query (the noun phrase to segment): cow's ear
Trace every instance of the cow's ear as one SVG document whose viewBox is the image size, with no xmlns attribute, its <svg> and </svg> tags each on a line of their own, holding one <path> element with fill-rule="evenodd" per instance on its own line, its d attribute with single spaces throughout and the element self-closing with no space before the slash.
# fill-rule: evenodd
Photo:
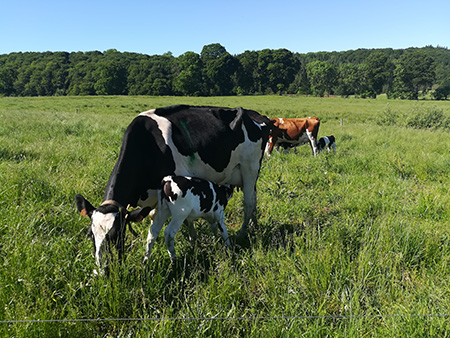
<svg viewBox="0 0 450 338">
<path fill-rule="evenodd" d="M 146 208 L 140 208 L 132 211 L 127 214 L 127 222 L 139 222 L 143 221 L 144 218 L 148 216 L 148 215 L 152 209 L 153 208 L 148 207 L 144 207 Z"/>
<path fill-rule="evenodd" d="M 78 194 L 75 197 L 75 201 L 77 208 L 81 215 L 91 217 L 92 215 L 92 213 L 95 209 L 90 202 L 85 199 L 82 195 Z"/>
</svg>

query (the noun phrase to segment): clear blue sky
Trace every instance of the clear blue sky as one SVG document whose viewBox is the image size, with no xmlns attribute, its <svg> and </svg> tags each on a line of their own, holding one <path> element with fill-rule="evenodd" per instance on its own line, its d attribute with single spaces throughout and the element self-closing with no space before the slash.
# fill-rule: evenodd
<svg viewBox="0 0 450 338">
<path fill-rule="evenodd" d="M 86 51 L 116 49 L 122 52 L 134 52 L 153 55 L 170 51 L 176 56 L 189 51 L 200 53 L 204 44 L 219 43 L 232 54 L 239 54 L 247 50 L 256 50 L 285 48 L 293 52 L 340 51 L 362 48 L 394 48 L 421 47 L 428 45 L 450 47 L 450 0 L 380 0 L 376 1 L 356 0 L 272 0 L 224 0 L 220 1 L 208 0 L 108 0 L 1 0 L 0 54 L 23 51 Z"/>
</svg>

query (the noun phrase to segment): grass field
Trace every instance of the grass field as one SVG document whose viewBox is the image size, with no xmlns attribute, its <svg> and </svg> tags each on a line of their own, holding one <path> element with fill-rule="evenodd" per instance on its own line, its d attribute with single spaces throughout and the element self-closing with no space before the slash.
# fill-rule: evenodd
<svg viewBox="0 0 450 338">
<path fill-rule="evenodd" d="M 159 97 L 92 97 L 0 98 L 0 337 L 401 337 L 450 337 L 450 189 L 450 146 L 449 129 L 450 103 L 444 102 L 262 96 L 253 97 L 191 98 Z M 157 242 L 148 265 L 142 265 L 148 221 L 134 227 L 141 235 L 137 238 L 128 237 L 128 253 L 124 264 L 114 264 L 109 277 L 93 278 L 92 245 L 86 236 L 90 221 L 76 213 L 73 196 L 80 192 L 96 205 L 101 202 L 107 180 L 117 158 L 123 132 L 137 113 L 152 108 L 179 103 L 250 108 L 270 117 L 294 117 L 317 116 L 322 120 L 319 135 L 335 134 L 338 153 L 323 153 L 314 159 L 308 145 L 287 153 L 273 153 L 272 157 L 264 159 L 258 184 L 258 227 L 251 230 L 247 243 L 230 253 L 219 239 L 212 236 L 204 223 L 198 222 L 199 240 L 191 244 L 183 230 L 177 235 L 176 248 L 180 260 L 177 266 L 171 266 L 162 236 Z M 227 220 L 232 238 L 242 222 L 242 195 L 237 192 L 227 207 Z M 116 321 L 117 318 L 153 319 L 144 321 Z M 47 321 L 45 320 L 95 319 L 91 321 Z"/>
</svg>

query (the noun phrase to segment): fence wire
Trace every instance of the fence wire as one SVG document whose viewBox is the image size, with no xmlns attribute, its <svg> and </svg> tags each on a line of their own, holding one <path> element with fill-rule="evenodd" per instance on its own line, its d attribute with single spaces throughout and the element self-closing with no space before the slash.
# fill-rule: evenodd
<svg viewBox="0 0 450 338">
<path fill-rule="evenodd" d="M 0 324 L 36 323 L 50 323 L 73 322 L 134 322 L 157 321 L 237 321 L 253 321 L 276 320 L 298 320 L 321 319 L 339 319 L 346 320 L 351 319 L 374 318 L 421 318 L 444 317 L 450 317 L 450 314 L 427 314 L 421 315 L 417 314 L 405 315 L 401 314 L 397 315 L 384 315 L 381 314 L 377 315 L 316 315 L 294 316 L 274 316 L 260 317 L 256 316 L 230 317 L 163 317 L 137 318 L 102 318 L 56 319 L 45 319 L 15 320 L 0 320 Z"/>
</svg>

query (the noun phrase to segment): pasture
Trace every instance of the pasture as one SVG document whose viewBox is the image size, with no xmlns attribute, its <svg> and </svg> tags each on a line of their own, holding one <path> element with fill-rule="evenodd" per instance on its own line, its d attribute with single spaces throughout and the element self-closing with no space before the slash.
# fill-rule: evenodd
<svg viewBox="0 0 450 338">
<path fill-rule="evenodd" d="M 262 96 L 258 97 L 182 98 L 172 97 L 74 97 L 0 98 L 0 337 L 6 337 L 327 337 L 450 337 L 450 171 L 449 102 L 444 102 Z M 172 266 L 161 235 L 147 265 L 142 264 L 149 220 L 134 226 L 140 237 L 127 236 L 127 255 L 123 264 L 114 264 L 109 277 L 94 277 L 92 272 L 95 267 L 90 240 L 86 236 L 90 220 L 79 215 L 74 204 L 75 193 L 81 193 L 97 206 L 102 200 L 105 186 L 117 158 L 124 130 L 139 111 L 179 103 L 250 108 L 270 117 L 294 117 L 317 116 L 322 120 L 318 136 L 336 135 L 337 153 L 320 153 L 314 159 L 308 144 L 286 153 L 274 151 L 270 158 L 264 158 L 258 184 L 258 227 L 250 229 L 248 239 L 239 242 L 234 251 L 227 250 L 220 238 L 213 237 L 205 222 L 197 222 L 198 240 L 192 244 L 183 228 L 175 241 L 179 263 Z M 242 222 L 242 193 L 235 193 L 226 210 L 226 223 L 233 239 Z"/>
</svg>

